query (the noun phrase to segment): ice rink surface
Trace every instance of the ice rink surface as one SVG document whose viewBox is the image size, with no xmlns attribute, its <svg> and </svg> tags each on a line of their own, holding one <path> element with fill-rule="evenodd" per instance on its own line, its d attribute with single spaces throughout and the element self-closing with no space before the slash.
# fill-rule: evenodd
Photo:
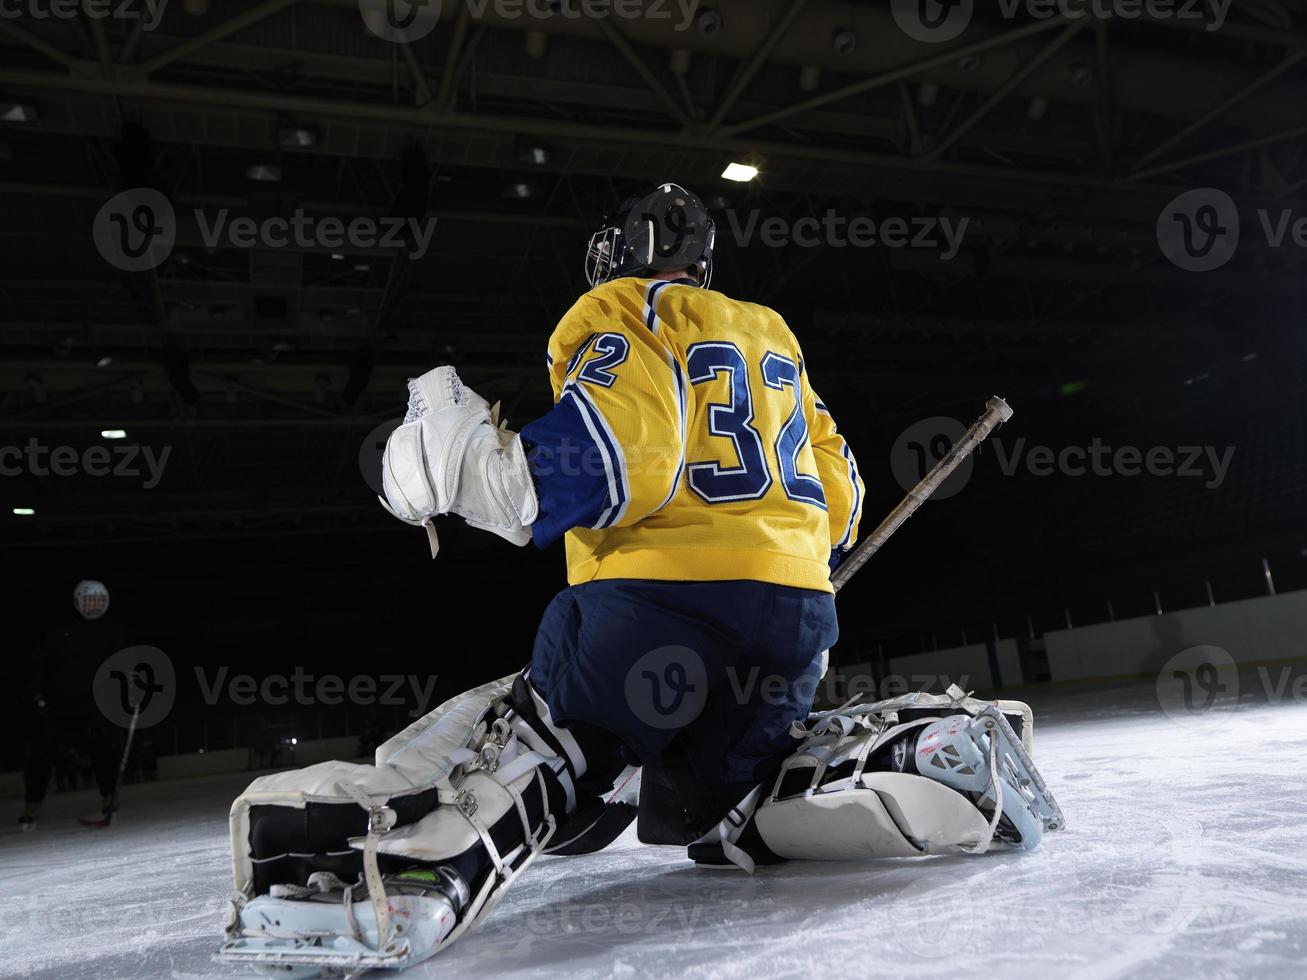
<svg viewBox="0 0 1307 980">
<path fill-rule="evenodd" d="M 1069 829 L 1047 837 L 1040 852 L 846 865 L 793 864 L 761 869 L 756 876 L 694 870 L 678 849 L 641 847 L 631 832 L 605 854 L 541 860 L 527 872 L 480 929 L 405 977 L 788 977 L 854 973 L 863 977 L 1144 978 L 1307 977 L 1307 731 L 1307 702 L 1251 696 L 1231 709 L 1175 719 L 1160 712 L 1151 686 L 1070 694 L 1030 695 L 1037 717 L 1035 757 L 1067 816 Z M 0 835 L 0 976 L 79 980 L 238 976 L 209 960 L 220 939 L 220 910 L 229 886 L 226 810 L 248 775 L 125 787 L 121 816 L 108 831 L 83 831 L 72 818 L 95 803 L 90 793 L 53 795 L 37 833 Z"/>
</svg>

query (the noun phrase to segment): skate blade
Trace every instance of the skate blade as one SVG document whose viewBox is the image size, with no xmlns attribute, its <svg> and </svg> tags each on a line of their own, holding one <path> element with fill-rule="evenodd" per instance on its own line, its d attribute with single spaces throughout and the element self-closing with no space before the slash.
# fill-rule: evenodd
<svg viewBox="0 0 1307 980">
<path fill-rule="evenodd" d="M 329 937 L 325 939 L 330 945 L 319 945 L 317 941 L 294 940 L 263 937 L 243 937 L 225 943 L 214 957 L 218 962 L 255 969 L 265 974 L 295 980 L 309 980 L 313 978 L 349 978 L 373 969 L 398 969 L 409 964 L 411 948 L 407 939 L 397 939 L 380 951 L 369 949 L 346 937 Z"/>
<path fill-rule="evenodd" d="M 1001 757 L 1007 763 L 1021 788 L 1030 794 L 1022 793 L 1047 832 L 1065 829 L 1065 820 L 1059 805 L 1045 783 L 1034 762 L 1002 712 L 995 705 L 989 705 L 977 713 L 976 718 L 999 740 Z"/>
<path fill-rule="evenodd" d="M 244 965 L 268 974 L 300 980 L 316 977 L 344 977 L 374 969 L 398 970 L 416 964 L 440 950 L 456 924 L 456 915 L 444 897 L 393 895 L 388 898 L 394 932 L 387 944 L 377 949 L 378 929 L 370 903 L 355 904 L 352 924 L 341 903 L 279 899 L 264 896 L 251 900 L 235 912 L 234 930 L 214 956 L 219 962 Z"/>
</svg>

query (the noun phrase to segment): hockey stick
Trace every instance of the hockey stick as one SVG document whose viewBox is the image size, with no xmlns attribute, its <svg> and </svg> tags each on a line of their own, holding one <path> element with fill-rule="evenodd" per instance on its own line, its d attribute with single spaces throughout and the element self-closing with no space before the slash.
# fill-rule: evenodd
<svg viewBox="0 0 1307 980">
<path fill-rule="evenodd" d="M 831 579 L 834 590 L 837 594 L 853 576 L 890 538 L 980 444 L 995 430 L 1013 416 L 1013 411 L 1003 399 L 996 396 L 988 400 L 986 411 L 932 469 L 904 498 L 869 536 L 838 566 Z"/>
<path fill-rule="evenodd" d="M 139 716 L 141 703 L 139 698 L 134 705 L 132 718 L 128 730 L 113 789 L 113 805 L 116 809 L 117 795 L 122 782 Z M 83 826 L 89 829 L 99 829 L 109 826 L 114 810 L 110 809 L 99 817 L 78 817 L 78 822 Z"/>
</svg>

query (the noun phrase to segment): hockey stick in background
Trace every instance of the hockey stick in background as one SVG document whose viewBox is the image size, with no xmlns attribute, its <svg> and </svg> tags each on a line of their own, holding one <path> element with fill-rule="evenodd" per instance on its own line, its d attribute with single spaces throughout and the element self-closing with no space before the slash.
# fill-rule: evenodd
<svg viewBox="0 0 1307 980">
<path fill-rule="evenodd" d="M 109 826 L 117 801 L 117 796 L 121 786 L 141 708 L 141 699 L 138 698 L 133 707 L 133 713 L 126 737 L 123 751 L 113 789 L 113 809 L 103 811 L 100 817 L 85 816 L 76 818 L 81 825 L 89 829 L 101 829 Z"/>
<path fill-rule="evenodd" d="M 836 568 L 831 580 L 837 594 L 845 585 L 957 468 L 964 460 L 1000 426 L 1013 416 L 1013 411 L 1003 399 L 996 396 L 988 400 L 985 412 L 917 485 L 904 498 L 869 536 Z"/>
</svg>

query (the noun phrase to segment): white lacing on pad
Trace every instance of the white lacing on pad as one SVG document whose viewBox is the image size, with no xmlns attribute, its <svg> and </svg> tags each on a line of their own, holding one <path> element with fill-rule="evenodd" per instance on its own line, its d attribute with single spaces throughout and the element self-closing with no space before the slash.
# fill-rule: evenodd
<svg viewBox="0 0 1307 980">
<path fill-rule="evenodd" d="M 404 423 L 411 423 L 440 408 L 465 404 L 465 389 L 455 370 L 451 366 L 436 369 L 421 378 L 408 380 L 409 401 Z"/>
</svg>

